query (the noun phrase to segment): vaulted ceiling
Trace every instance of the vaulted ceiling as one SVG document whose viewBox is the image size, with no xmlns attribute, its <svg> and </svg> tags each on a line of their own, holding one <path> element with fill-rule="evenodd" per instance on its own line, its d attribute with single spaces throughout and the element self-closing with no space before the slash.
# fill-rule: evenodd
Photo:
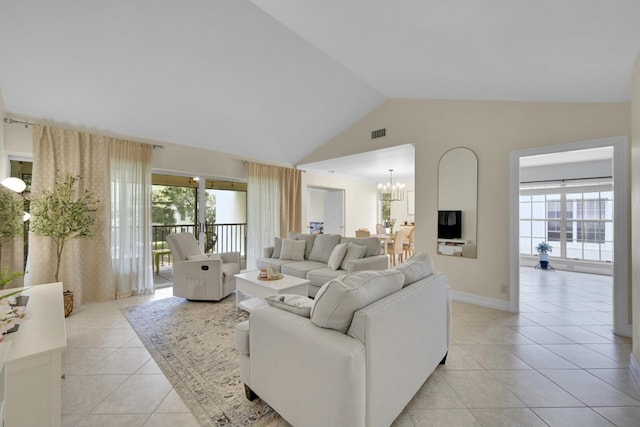
<svg viewBox="0 0 640 427">
<path fill-rule="evenodd" d="M 88 1 L 74 0 L 0 0 L 0 84 L 7 113 L 14 117 L 49 121 L 130 136 L 207 148 L 283 164 L 295 164 L 388 98 L 426 98 L 593 102 L 618 102 L 630 99 L 631 68 L 640 47 L 640 0 L 547 0 L 525 1 L 501 0 L 356 0 L 352 1 L 324 0 L 133 0 Z"/>
</svg>

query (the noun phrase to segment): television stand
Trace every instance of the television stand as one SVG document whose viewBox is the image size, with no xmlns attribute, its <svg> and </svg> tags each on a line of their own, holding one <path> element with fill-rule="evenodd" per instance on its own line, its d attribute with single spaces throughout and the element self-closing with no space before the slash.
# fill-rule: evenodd
<svg viewBox="0 0 640 427">
<path fill-rule="evenodd" d="M 437 239 L 438 243 L 438 254 L 457 256 L 462 256 L 462 248 L 466 243 L 466 241 L 461 239 Z"/>
</svg>

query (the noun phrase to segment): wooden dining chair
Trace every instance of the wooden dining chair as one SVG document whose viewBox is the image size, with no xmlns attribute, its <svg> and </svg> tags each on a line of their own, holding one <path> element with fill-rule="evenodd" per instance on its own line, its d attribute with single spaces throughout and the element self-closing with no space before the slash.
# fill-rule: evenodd
<svg viewBox="0 0 640 427">
<path fill-rule="evenodd" d="M 367 229 L 357 229 L 355 232 L 355 236 L 358 238 L 363 238 L 370 237 L 371 235 L 370 231 Z"/>
<path fill-rule="evenodd" d="M 385 228 L 382 224 L 376 224 L 376 233 L 379 235 L 383 235 L 387 233 L 387 232 Z"/>
<path fill-rule="evenodd" d="M 399 263 L 403 263 L 403 248 L 405 236 L 405 230 L 399 229 L 393 236 L 393 240 L 387 244 L 387 252 L 391 259 L 391 263 L 394 268 L 397 264 L 397 258 L 399 258 Z"/>
<path fill-rule="evenodd" d="M 403 243 L 403 251 L 406 259 L 414 255 L 415 251 L 414 242 L 414 233 L 415 227 L 410 227 L 406 236 Z"/>
</svg>

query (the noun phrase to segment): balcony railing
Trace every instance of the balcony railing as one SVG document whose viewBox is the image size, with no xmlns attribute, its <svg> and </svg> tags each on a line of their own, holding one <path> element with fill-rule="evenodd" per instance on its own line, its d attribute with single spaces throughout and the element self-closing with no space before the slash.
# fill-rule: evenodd
<svg viewBox="0 0 640 427">
<path fill-rule="evenodd" d="M 206 242 L 205 243 L 205 253 L 240 252 L 241 256 L 246 256 L 246 241 L 247 237 L 246 232 L 247 223 L 237 223 L 235 224 L 206 224 L 205 229 Z M 196 224 L 182 224 L 180 225 L 154 225 L 152 229 L 153 237 L 153 250 L 168 249 L 169 247 L 166 241 L 166 236 L 171 233 L 176 233 L 185 232 L 194 234 L 197 240 L 198 236 Z M 172 261 L 169 253 L 163 253 L 159 255 L 160 266 L 169 265 Z"/>
</svg>

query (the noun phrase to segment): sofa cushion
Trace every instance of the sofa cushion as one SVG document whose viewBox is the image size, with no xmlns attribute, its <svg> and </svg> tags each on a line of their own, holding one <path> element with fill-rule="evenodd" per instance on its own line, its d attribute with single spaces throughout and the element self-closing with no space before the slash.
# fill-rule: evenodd
<svg viewBox="0 0 640 427">
<path fill-rule="evenodd" d="M 326 283 L 331 280 L 337 278 L 346 274 L 346 271 L 340 269 L 338 270 L 334 270 L 328 267 L 309 271 L 306 278 L 310 281 L 310 286 L 309 295 L 314 296 L 316 292 L 312 292 L 311 287 L 314 286 L 317 288 L 321 287 Z"/>
<path fill-rule="evenodd" d="M 313 270 L 324 268 L 327 268 L 326 263 L 322 263 L 314 261 L 300 261 L 296 262 L 292 262 L 282 265 L 281 270 L 282 273 L 305 279 L 307 278 L 307 273 Z"/>
<path fill-rule="evenodd" d="M 339 269 L 347 252 L 348 246 L 347 242 L 342 244 L 339 244 L 335 246 L 331 253 L 327 264 L 331 269 L 335 270 Z"/>
<path fill-rule="evenodd" d="M 288 238 L 294 240 L 303 240 L 306 242 L 305 249 L 305 254 L 304 258 L 308 260 L 317 235 L 313 234 L 306 234 L 294 232 L 290 232 Z"/>
<path fill-rule="evenodd" d="M 280 258 L 281 251 L 282 245 L 282 239 L 278 237 L 274 237 L 274 248 L 273 252 L 271 256 L 273 258 Z"/>
<path fill-rule="evenodd" d="M 316 295 L 315 301 L 311 313 L 311 321 L 318 326 L 325 328 L 334 329 L 346 334 L 356 311 L 402 288 L 404 278 L 402 273 L 392 270 L 383 271 L 364 271 L 348 274 L 332 280 L 323 285 Z"/>
<path fill-rule="evenodd" d="M 306 242 L 304 240 L 300 240 L 282 239 L 282 246 L 279 259 L 283 260 L 304 261 L 305 246 Z"/>
<path fill-rule="evenodd" d="M 335 247 L 335 246 L 339 244 L 341 236 L 336 234 L 327 234 L 323 235 L 318 235 L 315 240 L 312 250 L 308 257 L 309 260 L 314 261 L 322 262 L 326 264 L 329 260 L 331 253 Z"/>
<path fill-rule="evenodd" d="M 347 251 L 342 261 L 340 269 L 347 271 L 347 263 L 352 260 L 359 259 L 363 258 L 367 251 L 367 247 L 358 245 L 351 242 L 347 242 Z"/>
<path fill-rule="evenodd" d="M 434 266 L 431 258 L 427 253 L 421 252 L 422 253 L 417 253 L 405 262 L 396 267 L 395 270 L 401 272 L 405 277 L 403 286 L 406 286 L 424 278 L 429 276 L 434 273 Z"/>
<path fill-rule="evenodd" d="M 381 250 L 381 241 L 377 237 L 359 238 L 345 237 L 341 237 L 341 243 L 351 242 L 352 243 L 361 246 L 365 246 L 367 249 L 365 257 L 379 255 Z"/>
<path fill-rule="evenodd" d="M 298 315 L 309 319 L 312 306 L 313 306 L 313 300 L 305 296 L 292 294 L 280 294 L 266 297 L 265 300 L 268 304 L 272 306 Z"/>
</svg>

